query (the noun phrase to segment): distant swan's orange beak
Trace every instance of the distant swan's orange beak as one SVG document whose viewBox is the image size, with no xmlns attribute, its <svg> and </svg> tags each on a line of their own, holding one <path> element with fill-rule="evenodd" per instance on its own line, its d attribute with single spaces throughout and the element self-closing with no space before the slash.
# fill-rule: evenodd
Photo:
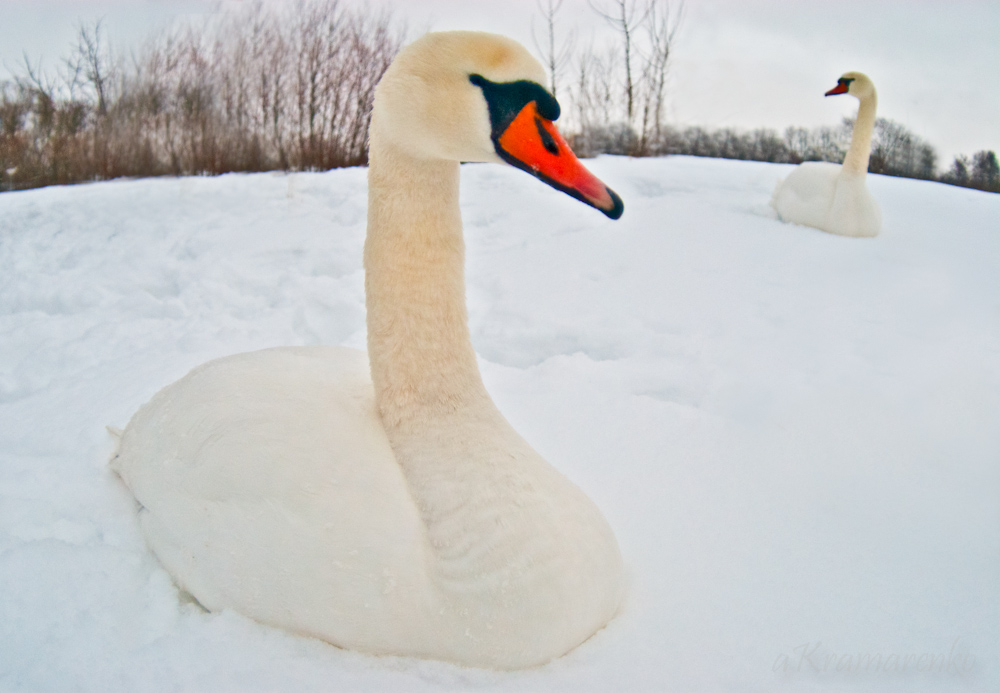
<svg viewBox="0 0 1000 693">
<path fill-rule="evenodd" d="M 826 96 L 841 94 L 848 92 L 849 84 L 845 82 L 838 82 L 837 86 L 826 92 L 825 95 Z"/>
<path fill-rule="evenodd" d="M 612 219 L 617 219 L 623 214 L 623 204 L 621 198 L 584 167 L 551 121 L 540 116 L 535 101 L 529 101 L 496 140 L 498 154 L 509 163 L 530 173 L 555 188 L 598 209 Z"/>
</svg>

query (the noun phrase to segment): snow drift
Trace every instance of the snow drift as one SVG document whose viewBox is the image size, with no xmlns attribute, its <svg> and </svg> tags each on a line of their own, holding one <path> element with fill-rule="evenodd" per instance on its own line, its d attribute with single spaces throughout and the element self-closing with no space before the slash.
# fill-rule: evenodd
<svg viewBox="0 0 1000 693">
<path fill-rule="evenodd" d="M 842 238 L 775 220 L 767 199 L 789 166 L 680 158 L 639 160 L 600 158 L 591 167 L 626 200 L 626 215 L 615 223 L 509 168 L 479 165 L 462 168 L 470 324 L 486 384 L 505 415 L 536 449 L 593 497 L 615 530 L 631 573 L 625 612 L 583 646 L 545 667 L 511 674 L 463 669 L 435 662 L 363 656 L 185 602 L 140 539 L 134 504 L 105 463 L 113 445 L 104 425 L 122 426 L 150 395 L 204 361 L 230 353 L 285 344 L 341 344 L 364 349 L 362 248 L 366 208 L 365 170 L 126 181 L 0 195 L 0 689 L 584 690 L 761 688 L 948 689 L 1000 687 L 1000 232 L 1000 196 L 917 181 L 871 176 L 867 182 L 883 211 L 883 231 L 875 240 Z"/>
</svg>

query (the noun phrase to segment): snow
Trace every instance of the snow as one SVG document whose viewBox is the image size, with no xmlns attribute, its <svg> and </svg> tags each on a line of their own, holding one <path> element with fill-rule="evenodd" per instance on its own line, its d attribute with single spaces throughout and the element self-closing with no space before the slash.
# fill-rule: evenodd
<svg viewBox="0 0 1000 693">
<path fill-rule="evenodd" d="M 777 221 L 767 203 L 788 166 L 687 158 L 633 160 L 604 157 L 588 165 L 625 199 L 625 216 L 617 223 L 511 168 L 473 164 L 462 169 L 470 323 L 486 385 L 517 430 L 596 501 L 615 530 L 628 565 L 631 591 L 622 614 L 578 650 L 543 667 L 514 673 L 469 670 L 437 662 L 364 656 L 257 624 L 234 613 L 209 614 L 182 598 L 141 541 L 132 499 L 105 464 L 113 446 L 105 425 L 120 426 L 157 390 L 211 357 L 284 344 L 364 344 L 362 249 L 366 209 L 365 170 L 126 181 L 0 194 L 0 690 L 439 690 L 996 689 L 1000 677 L 1000 196 L 923 182 L 870 175 L 868 185 L 884 211 L 878 239 L 843 238 Z"/>
</svg>

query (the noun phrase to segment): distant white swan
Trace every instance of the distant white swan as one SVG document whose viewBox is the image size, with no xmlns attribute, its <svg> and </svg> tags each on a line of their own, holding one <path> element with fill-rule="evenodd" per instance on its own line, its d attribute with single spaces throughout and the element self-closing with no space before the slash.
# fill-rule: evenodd
<svg viewBox="0 0 1000 693">
<path fill-rule="evenodd" d="M 878 204 L 867 189 L 866 179 L 877 107 L 877 93 L 871 80 L 864 73 L 848 72 L 839 78 L 837 86 L 826 92 L 827 96 L 847 93 L 859 99 L 860 103 L 850 146 L 842 165 L 825 162 L 806 162 L 796 167 L 786 179 L 777 185 L 770 203 L 783 221 L 806 225 L 834 234 L 857 237 L 873 237 L 879 233 L 881 226 L 881 214 Z"/>
<path fill-rule="evenodd" d="M 402 50 L 377 87 L 370 131 L 369 206 L 365 252 L 368 353 L 336 347 L 275 348 L 207 362 L 154 396 L 129 422 L 112 465 L 141 503 L 140 524 L 150 546 L 177 582 L 209 610 L 233 609 L 260 621 L 364 652 L 432 658 L 478 667 L 517 668 L 541 664 L 581 644 L 615 615 L 623 595 L 623 566 L 616 539 L 601 513 L 579 488 L 543 460 L 507 423 L 484 388 L 468 332 L 464 280 L 464 246 L 459 206 L 459 161 L 508 162 L 616 218 L 622 214 L 622 201 L 581 165 L 552 124 L 560 106 L 544 88 L 546 72 L 517 42 L 487 33 L 451 32 L 428 35 Z"/>
</svg>

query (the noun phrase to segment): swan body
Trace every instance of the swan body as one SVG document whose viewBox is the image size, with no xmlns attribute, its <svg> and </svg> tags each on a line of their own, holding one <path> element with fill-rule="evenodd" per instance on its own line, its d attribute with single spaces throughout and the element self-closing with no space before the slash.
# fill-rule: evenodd
<svg viewBox="0 0 1000 693">
<path fill-rule="evenodd" d="M 838 80 L 838 86 L 830 90 L 827 95 L 847 93 L 857 97 L 860 102 L 850 147 L 842 165 L 825 162 L 804 162 L 793 170 L 790 175 L 776 186 L 771 204 L 783 221 L 810 226 L 833 234 L 856 237 L 873 237 L 879 233 L 881 226 L 881 214 L 879 206 L 867 188 L 866 179 L 877 105 L 877 93 L 870 79 L 862 73 L 848 72 Z"/>
<path fill-rule="evenodd" d="M 155 395 L 129 422 L 112 465 L 140 503 L 140 525 L 150 547 L 179 585 L 210 610 L 231 608 L 259 621 L 369 653 L 435 658 L 471 666 L 508 669 L 539 665 L 579 645 L 614 616 L 623 597 L 623 566 L 615 536 L 595 505 L 576 486 L 542 459 L 508 424 L 483 387 L 468 332 L 464 292 L 464 251 L 458 202 L 459 161 L 507 161 L 616 218 L 622 211 L 621 200 L 582 168 L 551 124 L 559 105 L 541 86 L 546 73 L 520 45 L 498 36 L 471 32 L 429 34 L 402 51 L 377 87 L 370 134 L 369 215 L 365 252 L 368 353 L 337 347 L 286 347 L 230 356 L 205 364 Z"/>
</svg>

